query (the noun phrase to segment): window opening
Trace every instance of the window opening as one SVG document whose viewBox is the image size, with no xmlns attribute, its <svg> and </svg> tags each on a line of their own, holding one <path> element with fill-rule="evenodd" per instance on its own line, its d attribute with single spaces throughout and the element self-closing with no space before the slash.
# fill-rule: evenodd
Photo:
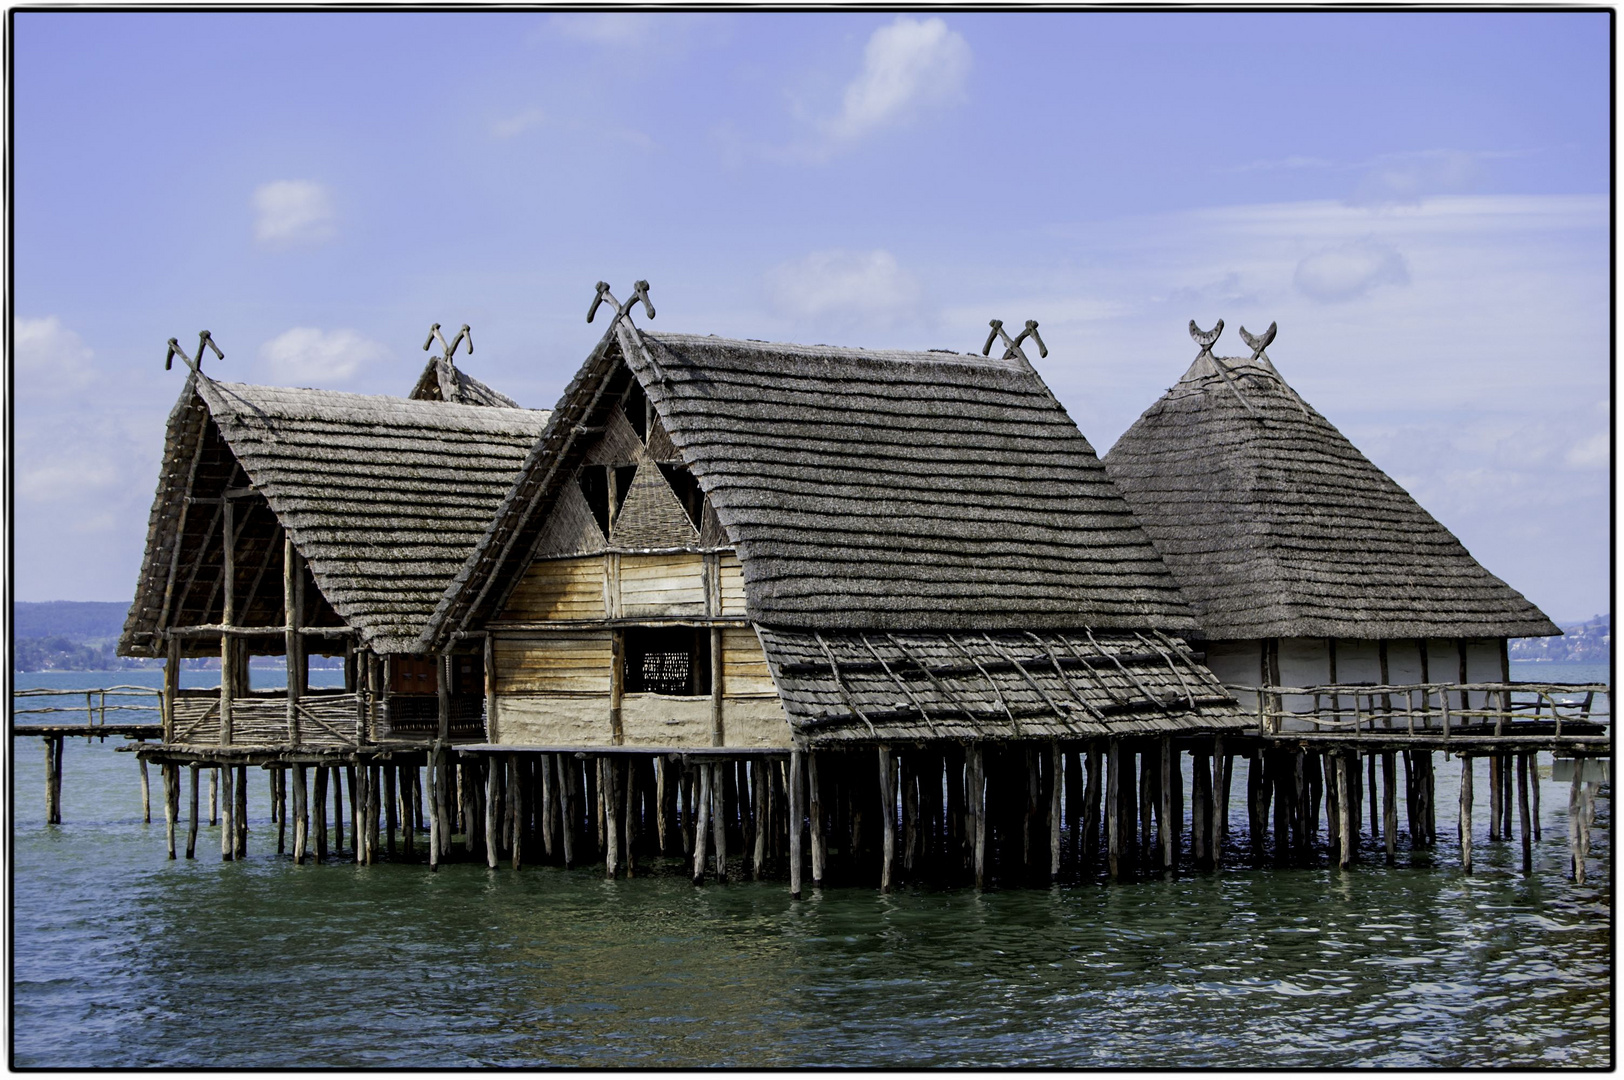
<svg viewBox="0 0 1624 1080">
<path fill-rule="evenodd" d="M 703 696 L 711 693 L 711 676 L 710 634 L 705 628 L 677 627 L 673 628 L 637 628 L 624 630 L 625 654 L 624 686 L 627 693 L 656 693 L 681 696 Z"/>
<path fill-rule="evenodd" d="M 648 437 L 648 411 L 646 394 L 640 384 L 634 379 L 621 403 L 623 411 L 642 442 L 647 443 Z"/>
<path fill-rule="evenodd" d="M 683 507 L 696 531 L 700 530 L 704 503 L 704 495 L 697 481 L 685 465 L 661 463 L 660 468 L 667 481 Z"/>
</svg>

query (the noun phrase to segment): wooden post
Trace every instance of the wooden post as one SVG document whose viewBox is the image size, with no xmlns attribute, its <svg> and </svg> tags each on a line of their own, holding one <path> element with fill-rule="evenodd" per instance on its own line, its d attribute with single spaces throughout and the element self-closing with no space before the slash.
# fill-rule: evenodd
<svg viewBox="0 0 1624 1080">
<path fill-rule="evenodd" d="M 61 753 L 62 741 L 59 737 L 49 736 L 42 739 L 45 753 L 45 804 L 47 824 L 60 824 L 58 769 Z"/>
<path fill-rule="evenodd" d="M 726 883 L 727 837 L 726 794 L 726 787 L 723 770 L 725 765 L 719 763 L 710 765 L 711 774 L 710 795 L 712 802 L 710 817 L 715 851 L 717 883 Z"/>
<path fill-rule="evenodd" d="M 697 816 L 693 846 L 693 863 L 692 878 L 695 885 L 703 885 L 707 867 L 707 853 L 711 797 L 711 775 L 708 765 L 697 765 L 698 792 L 695 801 L 697 805 Z"/>
<path fill-rule="evenodd" d="M 723 632 L 721 627 L 712 627 L 710 631 L 711 691 L 711 742 L 713 746 L 722 746 L 725 742 L 724 710 L 725 698 L 723 651 Z"/>
<path fill-rule="evenodd" d="M 655 797 L 656 809 L 655 820 L 659 854 L 664 855 L 669 852 L 669 843 L 668 834 L 669 824 L 667 808 L 668 804 L 667 763 L 664 757 L 657 755 L 653 760 L 655 783 Z"/>
<path fill-rule="evenodd" d="M 916 849 L 921 835 L 916 762 L 912 753 L 904 753 L 898 756 L 898 770 L 902 819 L 902 868 L 911 881 L 916 867 Z"/>
<path fill-rule="evenodd" d="M 396 855 L 396 837 L 398 820 L 397 787 L 398 766 L 391 764 L 384 768 L 383 780 L 384 784 L 384 799 L 386 832 L 385 837 L 385 853 L 392 861 Z"/>
<path fill-rule="evenodd" d="M 1343 750 L 1335 754 L 1336 773 L 1335 780 L 1338 808 L 1337 820 L 1338 828 L 1338 868 L 1344 870 L 1348 869 L 1352 861 L 1353 830 L 1353 818 L 1349 797 L 1349 754 Z"/>
<path fill-rule="evenodd" d="M 512 836 L 511 849 L 511 865 L 515 872 L 523 866 L 523 830 L 522 825 L 526 808 L 525 784 L 519 778 L 519 754 L 509 753 L 507 757 L 509 778 L 512 778 L 509 789 L 509 798 L 513 811 L 515 823 Z"/>
<path fill-rule="evenodd" d="M 768 829 L 768 797 L 770 781 L 769 775 L 770 771 L 769 765 L 764 759 L 755 758 L 750 765 L 752 783 L 754 831 L 752 858 L 752 876 L 758 881 L 762 875 L 767 855 Z"/>
<path fill-rule="evenodd" d="M 1161 774 L 1159 760 L 1153 764 L 1151 751 L 1142 748 L 1138 756 L 1138 769 L 1139 831 L 1137 856 L 1144 872 L 1148 872 L 1153 859 L 1159 860 L 1159 835 L 1155 821 L 1160 799 L 1155 794 Z"/>
<path fill-rule="evenodd" d="M 1165 877 L 1171 877 L 1176 869 L 1176 840 L 1179 824 L 1173 817 L 1173 775 L 1176 765 L 1171 736 L 1164 736 L 1160 739 L 1161 759 L 1161 784 L 1158 828 L 1163 872 Z"/>
<path fill-rule="evenodd" d="M 555 855 L 555 823 L 557 816 L 555 808 L 554 785 L 554 768 L 551 754 L 538 755 L 536 763 L 539 775 L 540 803 L 539 823 L 544 856 L 550 861 Z M 656 758 L 656 776 L 663 778 L 664 772 L 662 759 Z"/>
<path fill-rule="evenodd" d="M 290 746 L 301 744 L 300 716 L 297 707 L 302 691 L 302 667 L 300 655 L 302 649 L 300 588 L 301 578 L 299 558 L 290 534 L 283 531 L 283 589 L 285 616 L 284 646 L 286 663 L 285 718 Z"/>
<path fill-rule="evenodd" d="M 1542 838 L 1542 830 L 1540 816 L 1540 802 L 1541 790 L 1540 777 L 1538 769 L 1538 751 L 1528 751 L 1526 755 L 1531 779 L 1531 814 L 1533 834 L 1533 839 L 1537 844 Z"/>
<path fill-rule="evenodd" d="M 246 856 L 246 845 L 248 829 L 247 782 L 247 765 L 239 765 L 237 768 L 233 839 L 234 853 L 235 857 L 240 859 Z"/>
<path fill-rule="evenodd" d="M 217 768 L 220 798 L 220 832 L 222 861 L 232 861 L 235 845 L 235 833 L 233 787 L 233 769 L 228 765 L 222 765 Z"/>
<path fill-rule="evenodd" d="M 1080 825 L 1082 832 L 1079 847 L 1079 866 L 1082 873 L 1091 873 L 1097 868 L 1101 825 L 1100 807 L 1101 797 L 1101 755 L 1097 740 L 1089 743 L 1086 757 L 1087 763 L 1087 777 L 1083 792 L 1083 810 Z M 1080 763 L 1083 755 L 1078 754 Z"/>
<path fill-rule="evenodd" d="M 790 891 L 792 899 L 800 899 L 802 890 L 803 779 L 803 754 L 798 748 L 791 751 L 789 766 L 789 833 Z"/>
<path fill-rule="evenodd" d="M 1571 869 L 1575 883 L 1584 883 L 1586 870 L 1586 850 L 1583 842 L 1584 816 L 1582 801 L 1582 770 L 1585 758 L 1573 759 L 1573 776 L 1570 786 L 1568 808 L 1568 826 Z"/>
<path fill-rule="evenodd" d="M 1199 750 L 1192 750 L 1191 819 L 1191 838 L 1192 858 L 1197 869 L 1205 869 L 1207 865 L 1207 850 L 1211 827 L 1210 823 L 1209 794 L 1211 774 L 1209 756 Z"/>
<path fill-rule="evenodd" d="M 220 641 L 221 666 L 219 743 L 228 746 L 232 741 L 233 728 L 232 705 L 235 691 L 236 655 L 235 642 L 229 631 L 234 622 L 234 589 L 235 569 L 234 546 L 234 502 L 228 497 L 222 500 L 223 521 L 222 558 L 222 578 L 223 594 Z"/>
<path fill-rule="evenodd" d="M 597 775 L 601 800 L 605 808 L 605 872 L 608 879 L 614 879 L 618 874 L 620 858 L 620 830 L 619 826 L 621 786 L 618 782 L 618 762 L 601 755 L 597 760 Z"/>
<path fill-rule="evenodd" d="M 1049 879 L 1051 884 L 1059 882 L 1061 869 L 1061 829 L 1063 809 L 1063 780 L 1064 760 L 1059 741 L 1052 741 L 1050 747 L 1050 763 L 1049 838 L 1050 857 L 1049 862 Z"/>
<path fill-rule="evenodd" d="M 185 855 L 187 859 L 195 859 L 195 851 L 199 828 L 199 765 L 193 762 L 189 767 L 189 819 L 188 832 Z"/>
<path fill-rule="evenodd" d="M 558 780 L 558 795 L 560 802 L 560 835 L 564 864 L 566 869 L 574 866 L 574 854 L 573 850 L 575 818 L 573 792 L 565 754 L 559 754 L 554 756 Z"/>
<path fill-rule="evenodd" d="M 610 740 L 613 745 L 624 744 L 624 734 L 622 716 L 626 660 L 624 632 L 620 630 L 611 630 L 611 658 L 609 696 L 609 714 Z M 600 784 L 603 773 L 599 769 Z"/>
<path fill-rule="evenodd" d="M 1106 789 L 1105 800 L 1108 874 L 1112 881 L 1118 880 L 1121 851 L 1121 842 L 1119 818 L 1121 799 L 1120 794 L 1120 740 L 1113 737 L 1108 739 L 1106 761 Z"/>
<path fill-rule="evenodd" d="M 1500 839 L 1500 823 L 1501 811 L 1500 788 L 1501 782 L 1500 755 L 1492 752 L 1488 755 L 1489 799 L 1490 815 L 1489 824 L 1489 840 L 1492 842 Z"/>
<path fill-rule="evenodd" d="M 1463 871 L 1469 875 L 1472 871 L 1473 860 L 1472 843 L 1473 783 L 1474 776 L 1473 759 L 1469 755 L 1461 754 L 1461 775 L 1459 789 L 1459 841 Z"/>
<path fill-rule="evenodd" d="M 218 824 L 219 807 L 218 788 L 218 769 L 211 766 L 208 770 L 209 789 L 208 796 L 208 826 L 213 827 Z"/>
<path fill-rule="evenodd" d="M 328 852 L 328 826 L 326 805 L 330 771 L 327 766 L 317 765 L 314 771 L 314 789 L 312 802 L 315 860 L 318 864 L 324 861 Z"/>
<path fill-rule="evenodd" d="M 974 881 L 977 891 L 985 888 L 987 816 L 984 749 L 981 743 L 971 743 L 967 749 L 966 781 L 968 786 L 967 803 L 972 829 L 972 857 Z"/>
<path fill-rule="evenodd" d="M 637 760 L 633 757 L 626 757 L 623 767 L 624 784 L 622 840 L 624 850 L 626 875 L 629 879 L 635 876 L 635 857 L 634 850 L 638 835 L 638 816 L 640 795 L 637 784 Z"/>
<path fill-rule="evenodd" d="M 497 692 L 494 633 L 486 632 L 483 642 L 483 661 L 484 677 L 486 741 L 496 743 L 499 737 L 497 711 Z"/>
<path fill-rule="evenodd" d="M 178 808 L 178 777 L 175 766 L 165 762 L 161 767 L 161 775 L 164 787 L 164 804 L 166 831 L 167 854 L 169 860 L 175 860 L 177 853 L 176 847 Z"/>
<path fill-rule="evenodd" d="M 488 869 L 497 869 L 499 862 L 499 854 L 498 847 L 500 836 L 497 813 L 498 770 L 502 767 L 495 755 L 484 755 L 486 776 L 484 807 L 486 852 Z"/>
<path fill-rule="evenodd" d="M 442 754 L 438 742 L 428 755 L 427 778 L 429 802 L 429 862 L 431 871 L 437 871 L 441 853 L 442 814 L 441 809 L 441 783 L 440 774 L 443 770 Z"/>
<path fill-rule="evenodd" d="M 1267 824 L 1267 817 L 1262 804 L 1263 772 L 1263 755 L 1261 749 L 1254 750 L 1248 761 L 1247 793 L 1248 839 L 1254 855 L 1260 855 L 1263 849 L 1263 839 Z"/>
<path fill-rule="evenodd" d="M 890 746 L 880 745 L 878 749 L 879 783 L 879 795 L 882 813 L 883 839 L 880 887 L 882 892 L 890 892 L 895 855 L 896 835 L 894 772 L 894 759 Z"/>
<path fill-rule="evenodd" d="M 306 855 L 308 845 L 309 829 L 308 784 L 305 764 L 293 765 L 293 800 L 294 822 L 293 856 L 296 864 L 302 864 Z"/>
<path fill-rule="evenodd" d="M 817 753 L 809 751 L 806 756 L 808 791 L 808 814 L 810 827 L 812 884 L 815 889 L 822 887 L 827 857 L 827 838 L 823 825 L 822 798 Z"/>
<path fill-rule="evenodd" d="M 1518 794 L 1518 807 L 1521 827 L 1520 832 L 1523 868 L 1525 874 L 1532 873 L 1532 840 L 1530 823 L 1528 758 L 1526 754 L 1519 754 L 1516 759 Z"/>
<path fill-rule="evenodd" d="M 1223 736 L 1215 736 L 1212 761 L 1213 789 L 1212 815 L 1208 851 L 1210 865 L 1215 870 L 1221 866 L 1223 843 L 1227 836 L 1228 826 L 1230 775 L 1230 757 L 1225 751 Z"/>
<path fill-rule="evenodd" d="M 1379 796 L 1377 782 L 1377 755 L 1372 752 L 1367 754 L 1366 775 L 1367 773 L 1369 810 L 1372 843 L 1378 845 L 1382 843 L 1383 836 L 1382 819 L 1380 815 Z"/>
<path fill-rule="evenodd" d="M 1435 773 L 1433 751 L 1429 748 L 1420 751 L 1423 768 L 1423 785 L 1421 794 L 1423 809 L 1423 821 L 1428 847 L 1435 847 L 1437 838 L 1436 823 Z"/>
<path fill-rule="evenodd" d="M 1503 780 L 1503 800 L 1504 808 L 1502 834 L 1507 841 L 1511 840 L 1514 830 L 1515 806 L 1515 768 L 1513 762 L 1514 755 L 1508 752 L 1501 755 L 1501 769 Z"/>
<path fill-rule="evenodd" d="M 1396 766 L 1394 758 L 1394 751 L 1382 751 L 1383 835 L 1385 841 L 1386 861 L 1390 865 L 1396 862 L 1397 809 L 1396 802 Z"/>
<path fill-rule="evenodd" d="M 161 741 L 166 744 L 174 742 L 175 726 L 175 708 L 179 693 L 181 659 L 180 640 L 171 636 L 166 642 L 167 652 L 164 673 L 163 711 L 161 716 L 162 732 Z"/>
</svg>

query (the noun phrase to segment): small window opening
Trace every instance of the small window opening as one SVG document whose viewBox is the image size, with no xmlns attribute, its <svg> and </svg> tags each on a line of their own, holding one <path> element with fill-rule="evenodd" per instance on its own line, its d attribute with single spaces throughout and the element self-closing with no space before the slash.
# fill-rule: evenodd
<svg viewBox="0 0 1624 1080">
<path fill-rule="evenodd" d="M 621 406 L 627 418 L 636 432 L 640 440 L 646 444 L 648 439 L 648 412 L 646 395 L 640 384 L 634 379 L 622 401 Z"/>
<path fill-rule="evenodd" d="M 710 664 L 710 633 L 701 627 L 629 629 L 624 631 L 625 653 L 624 685 L 627 693 L 656 693 L 681 696 L 702 696 L 711 693 Z"/>
<path fill-rule="evenodd" d="M 661 463 L 660 467 L 667 481 L 683 507 L 696 531 L 700 530 L 704 503 L 704 495 L 698 483 L 688 468 L 680 464 L 669 464 Z"/>
<path fill-rule="evenodd" d="M 577 476 L 577 481 L 600 529 L 607 536 L 611 527 L 611 520 L 609 503 L 610 469 L 614 469 L 615 497 L 614 513 L 618 514 L 625 501 L 636 472 L 636 465 L 616 466 L 587 465 L 582 467 Z"/>
</svg>

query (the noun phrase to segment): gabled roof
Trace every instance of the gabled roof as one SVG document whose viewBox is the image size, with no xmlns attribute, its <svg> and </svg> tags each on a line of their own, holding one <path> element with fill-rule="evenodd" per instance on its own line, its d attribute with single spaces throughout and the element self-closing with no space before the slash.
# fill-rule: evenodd
<svg viewBox="0 0 1624 1080">
<path fill-rule="evenodd" d="M 163 472 L 149 523 L 148 541 L 136 597 L 120 646 L 126 652 L 150 652 L 165 609 L 165 593 L 176 559 L 177 546 L 197 545 L 177 528 L 198 447 L 216 432 L 306 560 L 318 589 L 345 623 L 359 631 L 365 643 L 379 652 L 407 651 L 416 643 L 424 622 L 475 541 L 484 531 L 549 417 L 546 411 L 465 406 L 388 397 L 219 382 L 200 375 L 192 377 L 169 419 Z"/>
<path fill-rule="evenodd" d="M 1477 563 L 1459 541 L 1286 384 L 1266 355 L 1217 361 L 1205 349 L 1182 378 L 1121 437 L 1105 457 L 1105 466 L 1154 541 L 1200 617 L 1208 638 L 1325 637 L 1372 639 L 1411 637 L 1522 637 L 1560 633 L 1536 606 Z"/>
<path fill-rule="evenodd" d="M 519 408 L 518 403 L 471 376 L 443 358 L 436 355 L 429 360 L 409 396 L 412 400 L 429 401 L 441 401 L 458 404 L 508 408 Z"/>
<path fill-rule="evenodd" d="M 491 608 L 523 565 L 552 503 L 580 460 L 578 433 L 599 431 L 630 370 L 648 394 L 673 444 L 705 493 L 743 564 L 747 610 L 753 621 L 777 627 L 868 630 L 1101 628 L 1187 630 L 1195 625 L 1173 579 L 1081 434 L 1035 373 L 1022 362 L 955 354 L 844 349 L 641 332 L 622 320 L 603 340 L 571 384 L 509 498 L 430 626 L 440 636 Z"/>
</svg>

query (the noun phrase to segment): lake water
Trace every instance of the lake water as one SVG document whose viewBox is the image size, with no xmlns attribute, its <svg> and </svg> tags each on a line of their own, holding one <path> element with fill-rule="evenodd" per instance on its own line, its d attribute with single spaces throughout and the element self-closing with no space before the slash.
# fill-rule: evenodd
<svg viewBox="0 0 1624 1080">
<path fill-rule="evenodd" d="M 694 888 L 679 871 L 608 883 L 591 870 L 488 870 L 481 865 L 302 865 L 275 856 L 263 773 L 251 769 L 249 858 L 239 862 L 166 860 L 158 770 L 153 769 L 155 824 L 142 825 L 136 762 L 109 743 L 66 746 L 62 826 L 44 826 L 41 740 L 19 736 L 12 747 L 13 1064 L 24 1067 L 609 1066 L 1054 1066 L 1071 1067 L 1608 1066 L 1612 1063 L 1611 788 L 1599 799 L 1588 882 L 1566 881 L 1566 785 L 1544 781 L 1535 874 L 1524 877 L 1516 844 L 1489 844 L 1480 820 L 1472 877 L 1459 872 L 1453 809 L 1457 767 L 1438 762 L 1439 848 L 1411 864 L 1401 836 L 1398 867 L 1362 862 L 1351 872 L 1230 868 L 1168 882 L 995 891 L 827 889 L 794 903 L 781 882 Z M 158 672 L 22 674 L 18 686 L 158 685 Z M 1524 664 L 1514 676 L 1534 680 L 1606 680 L 1606 666 Z M 199 852 L 218 852 L 217 830 L 205 828 Z"/>
</svg>

